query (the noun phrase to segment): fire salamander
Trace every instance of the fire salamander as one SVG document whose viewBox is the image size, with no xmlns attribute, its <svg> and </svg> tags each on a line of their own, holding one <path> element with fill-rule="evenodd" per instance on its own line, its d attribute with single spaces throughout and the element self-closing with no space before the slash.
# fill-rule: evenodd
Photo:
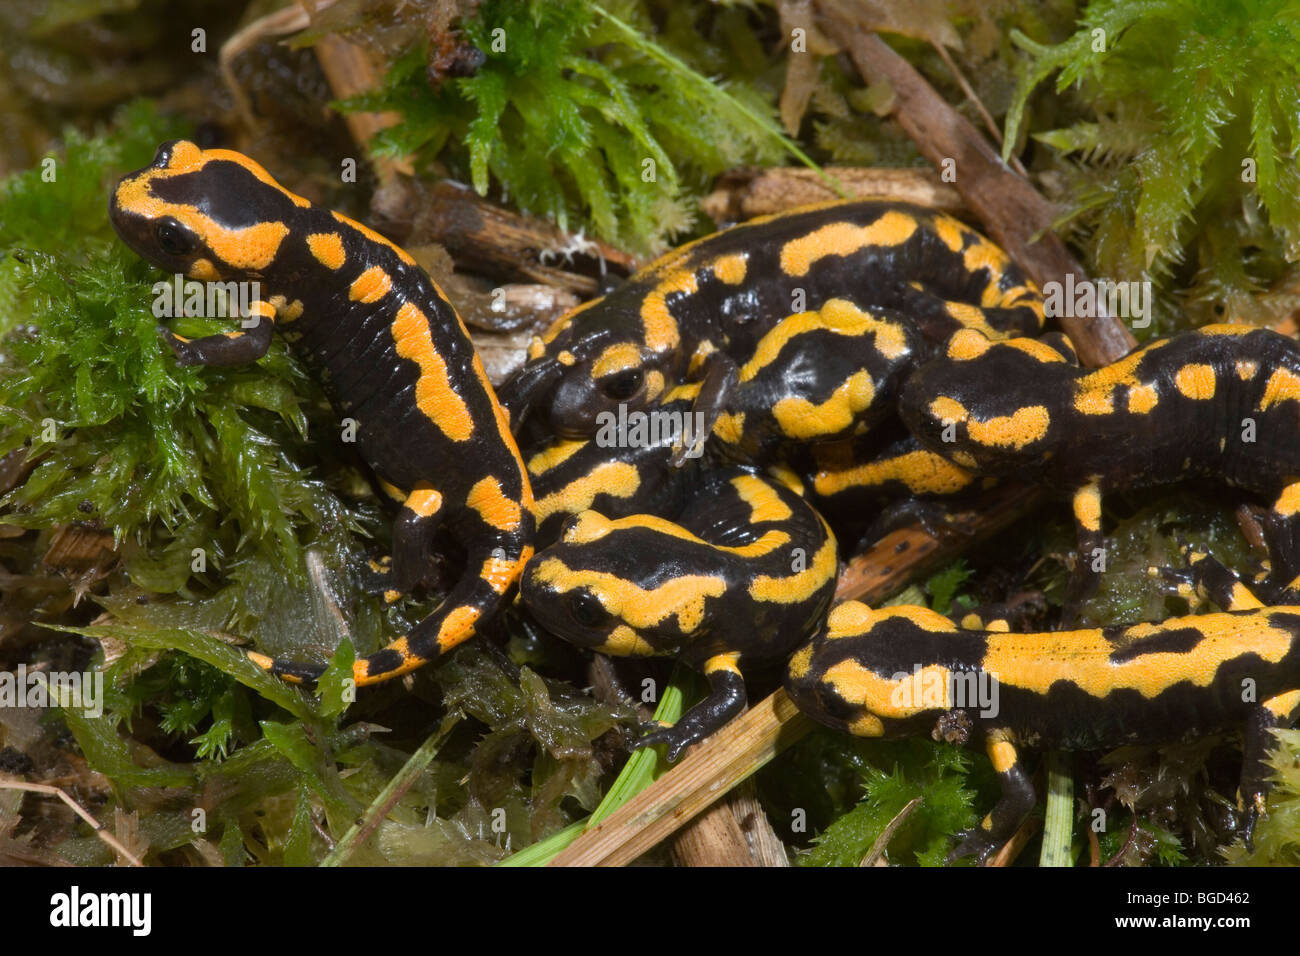
<svg viewBox="0 0 1300 956">
<path fill-rule="evenodd" d="M 1151 343 L 1112 365 L 1091 371 L 1072 364 L 1057 351 L 1029 338 L 994 342 L 974 330 L 964 330 L 951 338 L 944 355 L 920 367 L 904 386 L 899 411 L 911 431 L 925 446 L 961 467 L 985 475 L 1012 475 L 1071 492 L 1080 551 L 1065 608 L 1070 621 L 1104 568 L 1101 496 L 1110 491 L 1151 486 L 1196 477 L 1212 478 L 1274 498 L 1264 526 L 1275 580 L 1300 588 L 1300 414 L 1300 343 L 1277 332 L 1221 323 Z"/>
<path fill-rule="evenodd" d="M 1223 566 L 1203 555 L 1191 565 L 1199 586 L 1224 611 L 1143 624 L 1089 630 L 1015 634 L 1000 630 L 963 630 L 933 611 L 913 605 L 874 609 L 855 601 L 833 607 L 826 627 L 792 657 L 786 676 L 787 691 L 800 709 L 827 726 L 865 737 L 889 737 L 928 732 L 937 740 L 964 743 L 972 736 L 982 740 L 1002 787 L 1002 797 L 977 827 L 963 833 L 949 860 L 975 853 L 982 863 L 1015 832 L 1035 803 L 1034 788 L 1019 755 L 1021 747 L 1092 751 L 1130 744 L 1164 742 L 1246 725 L 1240 797 L 1245 810 L 1243 832 L 1249 846 L 1256 818 L 1264 812 L 1270 771 L 1265 762 L 1273 728 L 1291 723 L 1300 715 L 1300 606 L 1265 607 Z"/>
<path fill-rule="evenodd" d="M 856 200 L 811 206 L 738 225 L 679 248 L 646 267 L 615 290 L 566 314 L 531 345 L 527 364 L 502 388 L 502 398 L 517 424 L 533 409 L 540 410 L 552 429 L 569 438 L 595 434 L 599 414 L 619 408 L 646 409 L 669 388 L 688 379 L 706 382 L 696 406 L 712 422 L 727 405 L 726 379 L 778 322 L 794 313 L 819 310 L 831 299 L 843 298 L 873 309 L 893 309 L 906 314 L 928 340 L 941 344 L 958 328 L 975 327 L 994 335 L 1036 334 L 1043 322 L 1041 295 L 999 247 L 951 217 L 915 206 L 880 200 Z"/>
<path fill-rule="evenodd" d="M 755 662 L 778 661 L 821 625 L 834 590 L 837 565 L 835 540 L 828 526 L 796 493 L 740 467 L 708 471 L 696 495 L 674 523 L 647 514 L 612 520 L 590 510 L 570 519 L 560 542 L 539 551 L 525 571 L 520 590 L 522 603 L 548 630 L 575 644 L 618 656 L 675 655 L 705 673 L 711 692 L 671 727 L 660 727 L 638 741 L 637 746 L 665 743 L 674 761 L 685 748 L 711 734 L 743 709 L 747 700 L 741 668 Z"/>
<path fill-rule="evenodd" d="M 530 484 L 508 423 L 462 322 L 442 292 L 406 252 L 367 227 L 285 190 L 259 165 L 240 153 L 176 141 L 161 145 L 151 165 L 121 179 L 110 196 L 110 219 L 127 246 L 158 267 L 199 280 L 258 283 L 261 291 L 245 329 L 191 340 L 164 331 L 181 364 L 234 365 L 255 361 L 267 352 L 276 325 L 320 381 L 336 410 L 356 422 L 357 446 L 389 495 L 402 503 L 393 527 L 393 578 L 395 588 L 410 587 L 430 560 L 434 532 L 446 530 L 466 548 L 468 570 L 437 610 L 402 637 L 354 666 L 358 685 L 383 681 L 418 667 L 471 637 L 478 624 L 501 608 L 531 555 L 534 524 Z M 253 655 L 258 664 L 291 680 L 312 681 L 324 668 Z"/>
</svg>

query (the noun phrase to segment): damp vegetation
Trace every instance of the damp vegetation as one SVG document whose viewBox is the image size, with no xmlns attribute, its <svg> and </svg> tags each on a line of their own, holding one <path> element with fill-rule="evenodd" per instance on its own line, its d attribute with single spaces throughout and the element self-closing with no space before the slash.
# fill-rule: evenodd
<svg viewBox="0 0 1300 956">
<path fill-rule="evenodd" d="M 23 107 L 5 119 L 0 210 L 0 666 L 102 671 L 105 719 L 91 718 L 72 699 L 42 714 L 0 707 L 0 772 L 69 780 L 90 811 L 148 864 L 522 864 L 549 860 L 614 790 L 623 796 L 664 770 L 662 757 L 643 752 L 624 776 L 628 743 L 646 715 L 614 695 L 593 693 L 586 655 L 509 615 L 443 661 L 350 699 L 343 674 L 437 605 L 437 593 L 389 606 L 363 589 L 356 567 L 387 549 L 388 520 L 319 390 L 279 340 L 255 367 L 180 368 L 156 331 L 153 285 L 165 278 L 115 240 L 105 208 L 113 179 L 148 162 L 163 139 L 211 136 L 216 53 L 192 76 L 165 44 L 158 4 L 83 0 L 2 12 L 0 90 Z M 268 43 L 236 69 L 264 119 L 260 141 L 302 192 L 366 217 L 365 180 L 343 197 L 318 154 L 295 159 L 294 144 L 347 140 L 341 115 L 387 110 L 395 120 L 371 141 L 371 158 L 408 159 L 423 180 L 458 179 L 489 200 L 642 258 L 712 229 L 699 204 L 720 173 L 742 165 L 920 164 L 919 153 L 887 113 L 894 91 L 862 84 L 837 37 L 809 36 L 808 59 L 791 56 L 788 32 L 796 4 L 577 0 L 463 3 L 338 0 L 283 46 Z M 1223 316 L 1272 323 L 1294 310 L 1300 294 L 1299 9 L 1285 0 L 1208 7 L 1188 0 L 918 4 L 878 3 L 887 40 L 972 121 L 1006 137 L 1005 150 L 1060 207 L 1065 232 L 1094 275 L 1156 283 L 1160 332 Z M 819 729 L 758 772 L 758 795 L 798 866 L 942 865 L 954 838 L 997 798 L 997 784 L 984 754 L 924 740 L 858 741 Z M 1075 757 L 1074 861 L 1139 865 L 1300 864 L 1300 732 L 1280 733 L 1277 784 L 1251 854 L 1232 837 L 1239 741 L 1233 737 Z M 1188 612 L 1146 569 L 1177 563 L 1189 543 L 1248 573 L 1256 563 L 1223 496 L 1187 490 L 1108 501 L 1109 566 L 1084 622 L 1099 626 Z M 1024 626 L 1049 628 L 1072 560 L 1073 532 L 1063 503 L 893 597 L 951 613 L 1029 593 L 1042 596 Z M 22 814 L 22 795 L 0 789 L 0 861 L 110 863 L 114 851 L 71 813 Z M 310 48 L 332 34 L 358 41 L 381 62 L 381 87 L 336 103 L 329 117 Z M 333 663 L 314 696 L 265 675 L 243 653 L 253 642 L 266 653 Z M 226 4 L 193 3 L 184 9 L 214 22 L 211 51 L 237 24 Z M 647 672 L 677 708 L 680 684 L 667 666 Z M 179 318 L 170 325 L 185 336 L 216 332 L 214 320 Z M 1108 827 L 1089 836 L 1088 820 L 1100 808 Z M 18 62 L 63 66 L 19 75 Z M 1033 835 L 1018 862 L 1038 858 Z"/>
<path fill-rule="evenodd" d="M 1247 0 L 1241 3 L 1199 3 L 1194 0 L 1095 0 L 1082 9 L 1077 31 L 1057 44 L 1016 31 L 1012 38 L 1027 54 L 1015 99 L 1008 112 L 1005 156 L 1027 136 L 1067 158 L 1070 199 L 1067 220 L 1081 233 L 1094 273 L 1120 280 L 1153 280 L 1165 294 L 1164 330 L 1189 323 L 1177 313 L 1190 305 L 1200 313 L 1252 322 L 1276 321 L 1295 301 L 1277 301 L 1295 285 L 1300 249 L 1300 95 L 1296 82 L 1300 51 L 1300 5 L 1293 0 Z M 1053 77 L 1057 91 L 1075 90 L 1084 107 L 1074 122 L 1054 128 L 1030 129 L 1036 113 L 1025 105 L 1030 93 Z"/>
</svg>

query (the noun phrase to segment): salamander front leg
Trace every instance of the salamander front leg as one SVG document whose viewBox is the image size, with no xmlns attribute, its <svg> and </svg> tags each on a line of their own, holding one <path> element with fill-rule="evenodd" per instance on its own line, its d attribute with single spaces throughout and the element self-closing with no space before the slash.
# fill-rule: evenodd
<svg viewBox="0 0 1300 956">
<path fill-rule="evenodd" d="M 686 712 L 674 726 L 657 728 L 634 743 L 634 749 L 663 743 L 668 745 L 668 760 L 675 761 L 686 748 L 714 733 L 742 711 L 747 702 L 744 680 L 738 665 L 738 653 L 717 654 L 705 662 L 703 670 L 710 687 L 710 693 L 705 699 Z"/>
<path fill-rule="evenodd" d="M 269 349 L 274 332 L 275 308 L 270 303 L 258 300 L 251 305 L 247 326 L 236 331 L 189 340 L 163 327 L 162 333 L 181 365 L 234 366 L 249 364 L 263 357 Z"/>
<path fill-rule="evenodd" d="M 1149 568 L 1148 573 L 1162 578 L 1174 593 L 1194 604 L 1193 597 L 1200 596 L 1207 598 L 1224 611 L 1234 611 L 1256 609 L 1265 606 L 1263 601 L 1232 571 L 1207 553 L 1186 548 L 1187 567 L 1182 569 L 1164 568 Z"/>
<path fill-rule="evenodd" d="M 978 827 L 958 833 L 959 843 L 948 856 L 949 862 L 974 854 L 982 866 L 1015 832 L 1021 822 L 1034 806 L 1036 794 L 1009 733 L 1001 729 L 993 729 L 986 734 L 986 750 L 996 772 L 1002 791 L 1002 796 Z"/>
<path fill-rule="evenodd" d="M 710 354 L 705 361 L 705 374 L 691 411 L 702 417 L 696 419 L 702 426 L 695 431 L 696 437 L 691 447 L 687 447 L 685 440 L 674 450 L 669 463 L 676 467 L 682 466 L 688 458 L 698 456 L 699 448 L 712 432 L 715 424 L 731 399 L 739 380 L 739 372 L 736 363 L 723 352 L 717 351 Z"/>
</svg>

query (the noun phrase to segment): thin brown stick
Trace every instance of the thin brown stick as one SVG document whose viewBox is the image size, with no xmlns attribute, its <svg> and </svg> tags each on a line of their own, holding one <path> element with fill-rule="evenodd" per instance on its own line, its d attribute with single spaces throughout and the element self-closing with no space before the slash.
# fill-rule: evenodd
<svg viewBox="0 0 1300 956">
<path fill-rule="evenodd" d="M 874 867 L 882 860 L 889 843 L 900 827 L 922 803 L 922 798 L 918 796 L 909 801 L 890 821 L 879 835 L 868 852 L 859 863 L 859 867 Z"/>
<path fill-rule="evenodd" d="M 1005 867 L 1013 863 L 1033 836 L 1042 825 L 1042 821 L 1038 817 L 1030 816 L 1023 821 L 1015 833 L 986 864 L 989 867 Z"/>
<path fill-rule="evenodd" d="M 811 731 L 814 723 L 797 710 L 784 691 L 778 690 L 710 738 L 709 745 L 695 748 L 673 770 L 573 842 L 551 862 L 550 866 L 625 866 L 670 835 L 785 748 Z"/>
<path fill-rule="evenodd" d="M 0 777 L 0 790 L 16 790 L 37 793 L 49 796 L 56 796 L 93 829 L 98 837 L 131 866 L 144 867 L 142 861 L 123 845 L 111 832 L 61 788 L 51 785 L 26 782 L 7 777 Z"/>
<path fill-rule="evenodd" d="M 888 83 L 895 92 L 893 115 L 924 156 L 937 167 L 953 167 L 957 174 L 953 183 L 993 239 L 1041 286 L 1050 281 L 1061 281 L 1071 272 L 1077 281 L 1087 276 L 1084 269 L 1050 228 L 1057 212 L 1050 202 L 1007 166 L 979 132 L 933 90 L 920 73 L 876 35 L 857 32 L 836 5 L 827 3 L 819 7 L 830 24 L 831 35 L 849 34 L 847 48 L 857 69 L 868 83 Z M 1084 364 L 1095 367 L 1119 360 L 1137 345 L 1132 333 L 1115 318 L 1107 315 L 1091 318 L 1060 316 L 1059 321 L 1074 343 Z"/>
<path fill-rule="evenodd" d="M 931 41 L 932 46 L 943 60 L 966 97 L 980 115 L 989 133 L 996 143 L 1002 144 L 1003 138 L 992 116 L 942 44 Z M 1028 173 L 1017 157 L 1012 156 L 1010 161 L 1013 169 L 1021 176 L 1027 178 Z"/>
</svg>

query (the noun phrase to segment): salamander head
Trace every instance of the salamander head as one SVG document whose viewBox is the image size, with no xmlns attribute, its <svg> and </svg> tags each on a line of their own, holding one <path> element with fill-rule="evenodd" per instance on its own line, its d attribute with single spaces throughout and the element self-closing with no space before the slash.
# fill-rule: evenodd
<svg viewBox="0 0 1300 956">
<path fill-rule="evenodd" d="M 109 199 L 109 218 L 121 239 L 141 257 L 167 271 L 203 281 L 257 277 L 272 264 L 300 214 L 310 203 L 284 189 L 259 165 L 239 153 L 227 150 L 203 150 L 190 141 L 178 140 L 161 144 L 151 165 L 125 176 L 114 186 Z"/>
<path fill-rule="evenodd" d="M 945 354 L 921 366 L 907 381 L 900 399 L 900 413 L 912 434 L 931 450 L 970 470 L 986 474 L 1011 474 L 1042 465 L 1064 434 L 1071 383 L 1079 371 L 1067 349 L 1047 340 L 1015 339 L 993 342 L 975 330 L 961 330 L 948 343 Z"/>
<path fill-rule="evenodd" d="M 622 405 L 626 412 L 647 410 L 671 383 L 669 377 L 670 356 L 644 347 L 616 328 L 598 328 L 592 331 L 584 324 L 581 338 L 576 334 L 578 326 L 569 325 L 547 343 L 538 338 L 530 350 L 530 359 L 505 385 L 499 395 L 515 421 L 520 421 L 531 412 L 541 415 L 554 432 L 569 439 L 595 435 L 609 415 L 617 419 Z M 589 305 L 604 303 L 608 298 Z"/>
<path fill-rule="evenodd" d="M 875 610 L 855 600 L 833 606 L 823 630 L 791 657 L 784 680 L 786 690 L 799 709 L 827 726 L 863 737 L 897 737 L 931 727 L 956 704 L 952 666 L 963 653 L 956 649 L 946 665 L 920 657 L 944 640 L 963 641 L 951 621 L 926 608 L 905 605 Z"/>
</svg>

